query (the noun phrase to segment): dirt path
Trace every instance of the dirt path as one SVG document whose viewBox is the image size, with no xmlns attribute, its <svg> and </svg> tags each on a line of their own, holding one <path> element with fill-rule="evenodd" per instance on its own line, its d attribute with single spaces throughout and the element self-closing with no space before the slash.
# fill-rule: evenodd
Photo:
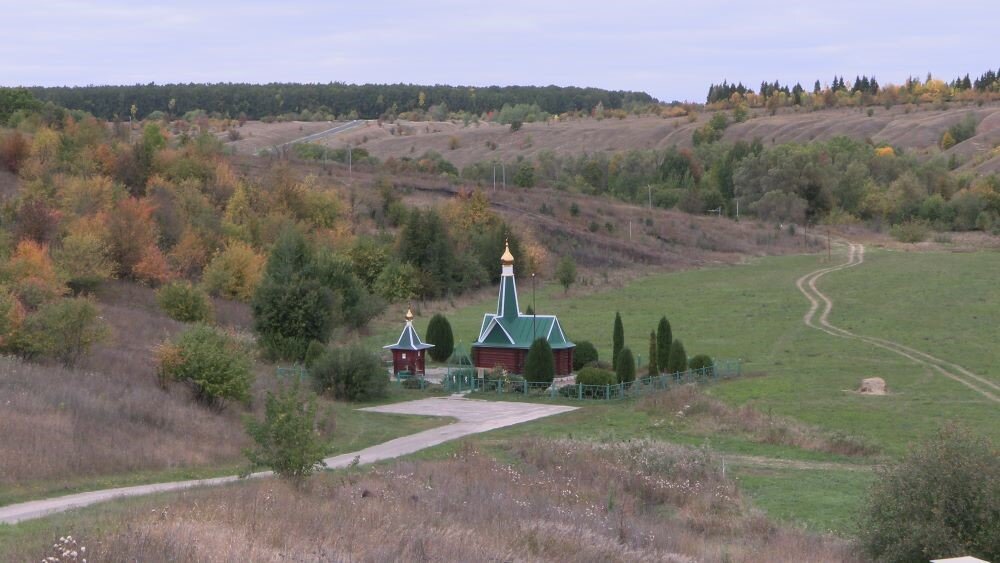
<svg viewBox="0 0 1000 563">
<path fill-rule="evenodd" d="M 725 461 L 727 465 L 742 466 L 751 466 L 769 469 L 821 470 L 857 471 L 866 472 L 872 470 L 877 466 L 832 462 L 809 461 L 746 455 L 725 455 L 719 454 Z"/>
<path fill-rule="evenodd" d="M 797 280 L 796 285 L 810 302 L 810 307 L 803 318 L 803 322 L 808 326 L 826 333 L 832 336 L 859 340 L 889 351 L 908 359 L 917 364 L 929 367 L 948 378 L 966 386 L 990 400 L 1000 403 L 1000 385 L 986 378 L 976 374 L 958 365 L 896 342 L 880 338 L 860 335 L 835 326 L 828 321 L 834 302 L 817 288 L 817 281 L 826 274 L 858 266 L 864 263 L 864 245 L 847 242 L 848 247 L 848 258 L 846 262 L 838 265 L 820 269 L 807 274 Z M 817 313 L 822 309 L 817 320 Z"/>
<path fill-rule="evenodd" d="M 459 398 L 432 398 L 361 409 L 374 412 L 453 417 L 457 422 L 388 441 L 359 451 L 328 458 L 324 460 L 329 469 L 343 468 L 355 464 L 368 464 L 405 455 L 465 436 L 488 431 L 574 410 L 576 407 L 510 402 L 474 400 Z M 47 515 L 121 498 L 230 483 L 240 480 L 236 475 L 218 478 L 143 485 L 82 493 L 0 507 L 0 524 L 11 524 L 43 517 Z M 270 477 L 272 472 L 253 473 L 250 478 Z"/>
</svg>

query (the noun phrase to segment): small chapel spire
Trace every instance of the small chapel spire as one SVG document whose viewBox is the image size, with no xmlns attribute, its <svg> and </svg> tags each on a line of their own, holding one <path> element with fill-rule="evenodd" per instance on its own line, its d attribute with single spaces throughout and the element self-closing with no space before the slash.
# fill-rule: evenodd
<svg viewBox="0 0 1000 563">
<path fill-rule="evenodd" d="M 414 316 L 410 307 L 408 309 L 405 315 L 405 320 L 408 322 L 413 320 Z"/>
</svg>

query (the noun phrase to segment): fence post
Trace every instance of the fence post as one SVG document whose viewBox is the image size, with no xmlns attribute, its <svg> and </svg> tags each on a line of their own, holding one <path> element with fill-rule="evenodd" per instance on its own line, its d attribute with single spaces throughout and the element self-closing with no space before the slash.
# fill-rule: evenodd
<svg viewBox="0 0 1000 563">
<path fill-rule="evenodd" d="M 527 380 L 526 379 L 523 383 L 524 394 L 526 395 L 528 394 L 528 390 L 529 384 Z"/>
<path fill-rule="evenodd" d="M 610 385 L 608 384 L 606 384 L 605 400 L 609 400 L 610 396 Z"/>
<path fill-rule="evenodd" d="M 577 383 L 578 391 L 578 399 L 582 400 L 583 399 L 582 392 L 582 388 L 583 384 L 581 383 Z"/>
</svg>

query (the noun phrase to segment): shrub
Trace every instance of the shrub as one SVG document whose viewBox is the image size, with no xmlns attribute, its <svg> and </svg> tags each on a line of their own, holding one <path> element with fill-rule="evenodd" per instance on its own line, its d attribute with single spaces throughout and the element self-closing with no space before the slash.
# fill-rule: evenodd
<svg viewBox="0 0 1000 563">
<path fill-rule="evenodd" d="M 327 466 L 323 460 L 328 448 L 328 443 L 316 430 L 317 407 L 315 394 L 303 397 L 297 380 L 292 385 L 284 387 L 276 394 L 268 392 L 265 405 L 265 414 L 263 422 L 248 416 L 245 424 L 248 433 L 254 441 L 255 447 L 243 451 L 250 463 L 245 475 L 261 467 L 271 468 L 278 476 L 299 483 L 318 468 Z"/>
<path fill-rule="evenodd" d="M 859 534 L 862 546 L 874 560 L 890 562 L 925 561 L 932 558 L 971 555 L 996 561 L 1000 556 L 1000 467 L 997 461 L 999 452 L 988 438 L 974 435 L 965 430 L 950 426 L 941 430 L 938 435 L 913 449 L 904 459 L 881 470 L 870 490 L 868 500 L 860 515 Z"/>
<path fill-rule="evenodd" d="M 92 346 L 108 339 L 110 332 L 106 324 L 98 317 L 98 309 L 92 300 L 85 298 L 73 298 L 60 300 L 45 304 L 35 313 L 26 318 L 10 340 L 9 347 L 17 353 L 27 358 L 44 357 L 54 358 L 67 367 L 73 367 L 79 359 L 88 353 Z"/>
<path fill-rule="evenodd" d="M 310 370 L 315 390 L 320 393 L 331 395 L 335 398 L 350 401 L 364 401 L 386 397 L 388 382 L 388 374 L 379 357 L 359 346 L 351 346 L 342 348 L 332 348 L 315 360 Z"/>
<path fill-rule="evenodd" d="M 250 352 L 229 336 L 206 325 L 196 325 L 180 334 L 172 343 L 161 345 L 157 350 L 161 383 L 171 379 L 188 383 L 192 386 L 197 398 L 208 405 L 222 409 L 228 400 L 249 401 L 252 379 Z"/>
<path fill-rule="evenodd" d="M 210 323 L 213 318 L 213 306 L 208 295 L 188 282 L 184 281 L 171 283 L 160 288 L 156 293 L 157 300 L 161 308 L 172 319 L 183 322 L 199 322 Z"/>
<path fill-rule="evenodd" d="M 666 367 L 666 372 L 672 374 L 687 371 L 688 367 L 686 352 L 682 343 L 679 339 L 674 339 L 671 345 L 670 353 Z"/>
<path fill-rule="evenodd" d="M 210 293 L 227 298 L 246 302 L 250 300 L 261 279 L 266 259 L 262 256 L 256 253 L 250 245 L 240 242 L 232 242 L 212 259 L 206 268 L 203 277 L 203 284 Z"/>
<path fill-rule="evenodd" d="M 709 369 L 714 366 L 714 362 L 710 356 L 703 354 L 693 356 L 689 361 L 688 364 L 689 369 L 694 370 Z"/>
<path fill-rule="evenodd" d="M 439 362 L 446 361 L 451 355 L 454 350 L 454 339 L 451 326 L 447 318 L 440 314 L 435 314 L 430 321 L 427 328 L 425 339 L 427 343 L 435 345 L 434 348 L 429 349 L 428 353 L 433 360 Z"/>
<path fill-rule="evenodd" d="M 618 383 L 618 379 L 615 372 L 595 367 L 586 367 L 579 371 L 574 379 L 577 384 L 590 385 L 614 385 Z"/>
<path fill-rule="evenodd" d="M 76 292 L 92 291 L 103 281 L 111 277 L 114 267 L 108 256 L 108 246 L 98 235 L 82 232 L 68 235 L 63 241 L 62 245 L 52 252 L 54 260 L 59 269 L 68 279 L 68 285 Z"/>
<path fill-rule="evenodd" d="M 580 208 L 578 204 L 576 202 L 572 202 L 570 206 L 569 211 L 571 215 L 571 216 L 576 217 L 578 216 L 580 212 Z"/>
<path fill-rule="evenodd" d="M 566 255 L 559 263 L 556 270 L 556 276 L 559 282 L 564 288 L 564 293 L 568 291 L 569 287 L 576 282 L 577 274 L 576 263 L 572 256 Z"/>
<path fill-rule="evenodd" d="M 908 243 L 916 243 L 926 240 L 930 230 L 926 222 L 919 220 L 911 220 L 895 225 L 889 230 L 892 237 L 901 242 Z"/>
<path fill-rule="evenodd" d="M 619 383 L 625 383 L 635 381 L 636 369 L 634 357 L 630 349 L 626 347 L 621 350 L 616 368 L 616 374 Z"/>
<path fill-rule="evenodd" d="M 579 370 L 591 363 L 599 360 L 597 349 L 590 341 L 581 341 L 576 343 L 576 347 L 574 351 L 573 368 L 575 370 Z"/>
<path fill-rule="evenodd" d="M 532 344 L 529 350 L 525 361 L 524 372 L 525 379 L 532 382 L 552 382 L 555 374 L 555 369 L 554 356 L 551 348 L 548 342 L 545 338 L 537 338 Z"/>
</svg>

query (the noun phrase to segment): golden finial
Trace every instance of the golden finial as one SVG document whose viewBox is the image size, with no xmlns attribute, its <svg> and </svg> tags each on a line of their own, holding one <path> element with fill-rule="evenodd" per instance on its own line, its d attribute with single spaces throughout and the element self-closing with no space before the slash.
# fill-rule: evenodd
<svg viewBox="0 0 1000 563">
<path fill-rule="evenodd" d="M 505 250 L 501 258 L 501 264 L 506 266 L 514 264 L 514 258 L 510 251 L 508 242 L 505 237 Z"/>
<path fill-rule="evenodd" d="M 409 307 L 406 313 L 405 318 L 408 322 L 413 320 L 414 316 L 411 309 Z"/>
</svg>

